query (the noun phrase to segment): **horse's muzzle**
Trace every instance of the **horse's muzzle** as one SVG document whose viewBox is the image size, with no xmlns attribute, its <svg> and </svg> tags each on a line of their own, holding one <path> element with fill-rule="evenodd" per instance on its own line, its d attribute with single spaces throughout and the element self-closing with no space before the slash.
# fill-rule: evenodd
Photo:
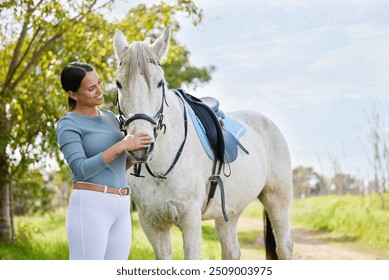
<svg viewBox="0 0 389 280">
<path fill-rule="evenodd" d="M 155 143 L 153 143 L 147 148 L 141 149 L 133 151 L 128 151 L 127 154 L 128 158 L 130 159 L 132 163 L 146 163 L 151 161 L 152 160 L 153 152 L 154 154 Z"/>
</svg>

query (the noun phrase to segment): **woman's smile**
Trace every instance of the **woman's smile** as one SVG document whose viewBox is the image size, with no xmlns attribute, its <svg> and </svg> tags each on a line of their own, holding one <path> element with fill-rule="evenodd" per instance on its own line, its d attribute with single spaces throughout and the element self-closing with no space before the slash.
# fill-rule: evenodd
<svg viewBox="0 0 389 280">
<path fill-rule="evenodd" d="M 102 93 L 97 96 L 93 97 L 95 99 L 99 99 L 99 100 L 103 99 L 103 94 Z"/>
</svg>

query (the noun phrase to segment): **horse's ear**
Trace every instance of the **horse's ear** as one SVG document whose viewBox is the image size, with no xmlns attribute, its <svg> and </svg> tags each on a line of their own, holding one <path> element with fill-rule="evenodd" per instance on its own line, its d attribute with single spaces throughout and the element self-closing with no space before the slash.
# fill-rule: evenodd
<svg viewBox="0 0 389 280">
<path fill-rule="evenodd" d="M 169 48 L 170 36 L 171 33 L 170 26 L 167 26 L 164 31 L 162 35 L 152 44 L 152 48 L 153 48 L 156 55 L 159 60 L 160 63 L 166 55 L 168 51 Z"/>
<path fill-rule="evenodd" d="M 124 34 L 119 30 L 117 28 L 116 31 L 114 39 L 114 48 L 116 57 L 119 62 L 121 62 L 124 55 L 124 52 L 128 45 L 127 41 Z"/>
</svg>

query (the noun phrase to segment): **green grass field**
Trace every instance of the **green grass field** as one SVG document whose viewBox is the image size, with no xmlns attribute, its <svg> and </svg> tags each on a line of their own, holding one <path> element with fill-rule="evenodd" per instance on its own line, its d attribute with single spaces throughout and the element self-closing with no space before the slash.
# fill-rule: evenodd
<svg viewBox="0 0 389 280">
<path fill-rule="evenodd" d="M 377 196 L 330 196 L 316 197 L 303 200 L 294 200 L 292 208 L 292 225 L 329 231 L 338 233 L 348 239 L 358 241 L 382 249 L 389 249 L 389 236 L 387 229 L 389 222 L 389 194 L 384 194 L 386 209 L 381 209 Z M 15 221 L 18 231 L 18 241 L 13 244 L 0 244 L 0 259 L 26 260 L 53 260 L 68 259 L 68 248 L 65 227 L 65 210 L 61 209 L 43 216 L 23 217 L 17 217 Z M 242 254 L 242 259 L 264 259 L 264 251 L 259 238 L 262 237 L 262 207 L 259 202 L 254 202 L 243 212 L 238 231 Z M 152 248 L 140 226 L 137 214 L 133 212 L 133 233 L 130 259 L 137 260 L 149 260 L 154 259 Z M 202 244 L 202 259 L 220 259 L 221 251 L 214 228 L 213 221 L 205 221 L 201 224 L 203 229 Z M 172 231 L 173 259 L 183 259 L 183 244 L 180 231 L 174 227 Z"/>
<path fill-rule="evenodd" d="M 0 259 L 27 260 L 55 260 L 68 259 L 68 248 L 65 224 L 66 211 L 62 209 L 52 213 L 42 216 L 24 217 L 16 217 L 15 222 L 19 230 L 18 241 L 14 244 L 8 245 L 0 244 Z M 256 224 L 252 226 L 248 225 L 239 230 L 239 236 L 242 254 L 242 259 L 263 259 L 264 251 L 256 243 L 257 238 L 262 232 L 262 228 Z M 132 247 L 129 259 L 138 260 L 151 260 L 155 258 L 150 244 L 140 226 L 137 214 L 133 212 L 132 216 L 133 228 Z M 221 249 L 214 228 L 213 221 L 204 221 L 202 224 L 203 231 L 202 240 L 202 259 L 207 259 L 212 260 L 221 258 Z M 181 233 L 175 226 L 172 230 L 173 259 L 183 259 L 183 244 Z M 257 217 L 259 222 L 262 213 L 261 206 L 259 202 L 251 204 L 243 214 L 242 217 Z"/>
<path fill-rule="evenodd" d="M 389 249 L 389 236 L 388 232 L 389 218 L 389 192 L 383 196 L 386 207 L 382 210 L 380 198 L 376 195 L 364 196 L 354 196 L 350 195 L 344 196 L 328 196 L 316 197 L 303 200 L 298 200 L 294 201 L 292 211 L 292 218 L 293 224 L 302 226 L 331 232 L 335 232 L 351 240 L 358 241 L 379 249 Z"/>
</svg>

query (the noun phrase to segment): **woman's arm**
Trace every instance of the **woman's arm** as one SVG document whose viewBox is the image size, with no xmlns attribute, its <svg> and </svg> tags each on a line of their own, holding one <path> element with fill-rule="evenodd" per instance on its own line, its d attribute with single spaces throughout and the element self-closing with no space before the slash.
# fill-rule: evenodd
<svg viewBox="0 0 389 280">
<path fill-rule="evenodd" d="M 82 134 L 78 127 L 74 126 L 70 121 L 65 119 L 58 122 L 56 129 L 57 142 L 73 174 L 80 180 L 85 180 L 97 174 L 102 170 L 108 167 L 103 158 L 102 153 L 97 154 L 89 158 L 86 155 L 84 149 L 82 145 L 81 134 Z"/>
<path fill-rule="evenodd" d="M 138 134 L 129 134 L 122 140 L 112 146 L 103 152 L 103 158 L 106 164 L 108 164 L 112 161 L 120 154 L 126 151 L 132 151 L 144 148 L 148 148 L 149 146 L 153 141 L 151 136 L 150 136 L 146 133 L 136 133 Z M 129 133 L 135 133 L 135 129 L 134 129 Z M 127 164 L 126 162 L 126 166 L 127 168 Z M 131 167 L 132 163 L 130 166 Z"/>
<path fill-rule="evenodd" d="M 106 168 L 109 163 L 113 160 L 121 153 L 128 150 L 129 151 L 148 147 L 153 142 L 151 137 L 144 133 L 134 134 L 134 131 L 126 137 L 101 153 L 89 158 L 88 159 L 82 146 L 81 133 L 76 126 L 75 128 L 70 121 L 63 120 L 58 123 L 56 130 L 58 144 L 73 174 L 80 180 L 85 180 L 97 174 L 102 170 Z"/>
</svg>

